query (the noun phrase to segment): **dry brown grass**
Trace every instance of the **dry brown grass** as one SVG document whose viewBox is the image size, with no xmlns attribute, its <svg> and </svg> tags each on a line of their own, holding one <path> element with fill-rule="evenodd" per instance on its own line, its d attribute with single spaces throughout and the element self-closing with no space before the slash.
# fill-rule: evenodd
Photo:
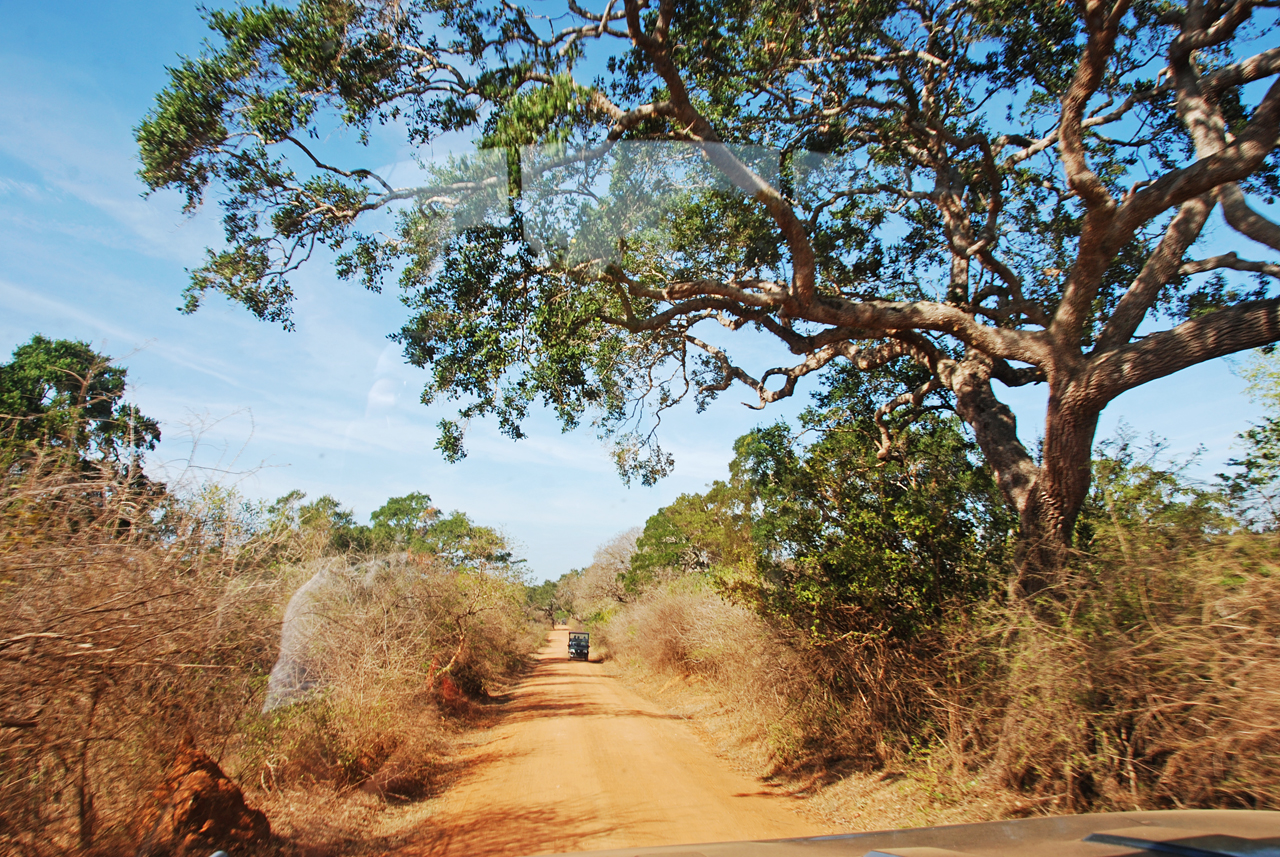
<svg viewBox="0 0 1280 857">
<path fill-rule="evenodd" d="M 332 581 L 311 609 L 311 668 L 321 687 L 309 698 L 275 710 L 256 720 L 241 763 L 245 777 L 269 792 L 309 783 L 342 790 L 361 789 L 393 799 L 414 799 L 432 793 L 449 749 L 443 718 L 467 718 L 492 687 L 513 673 L 541 639 L 542 630 L 530 628 L 523 611 L 524 586 L 509 572 L 451 568 L 435 558 L 403 555 L 386 560 L 350 562 L 340 559 L 326 560 Z"/>
<path fill-rule="evenodd" d="M 831 778 L 852 770 L 868 770 L 882 766 L 893 752 L 885 733 L 898 728 L 908 702 L 923 694 L 919 666 L 910 652 L 869 641 L 805 647 L 795 634 L 773 625 L 745 606 L 732 603 L 704 586 L 690 581 L 658 589 L 626 610 L 617 612 L 602 630 L 608 652 L 625 663 L 696 682 L 714 695 L 732 715 L 744 740 L 758 743 L 767 761 L 767 774 L 802 779 Z M 857 658 L 849 657 L 849 650 L 857 645 Z"/>
<path fill-rule="evenodd" d="M 524 586 L 509 568 L 455 568 L 433 557 L 404 554 L 375 560 L 334 557 L 306 563 L 289 573 L 301 585 L 323 564 L 331 580 L 311 607 L 310 666 L 320 685 L 309 697 L 248 720 L 234 768 L 272 819 L 280 836 L 299 853 L 384 853 L 403 838 L 386 819 L 408 812 L 420 816 L 423 801 L 445 789 L 455 773 L 454 748 L 459 737 L 487 719 L 486 696 L 513 676 L 544 637 L 543 629 L 530 623 L 524 609 Z"/>
<path fill-rule="evenodd" d="M 124 850 L 137 837 L 134 821 L 146 806 L 182 733 L 189 732 L 216 754 L 225 748 L 255 697 L 272 656 L 275 582 L 244 573 L 233 553 L 211 548 L 193 509 L 155 506 L 157 497 L 129 489 L 123 477 L 35 460 L 19 475 L 7 474 L 0 488 L 0 747 L 0 850 L 21 854 Z"/>
<path fill-rule="evenodd" d="M 1005 783 L 1060 810 L 1172 807 L 1280 807 L 1280 572 L 1280 541 L 1275 534 L 1244 534 L 1188 549 L 1161 548 L 1132 554 L 1129 562 L 1097 564 L 1086 571 L 1094 577 L 1056 623 L 1036 622 L 1022 615 L 1005 616 L 1006 633 L 1016 633 L 1016 644 L 1007 650 L 1007 699 L 997 734 L 989 734 L 986 743 L 994 749 L 993 770 Z"/>
<path fill-rule="evenodd" d="M 818 645 L 696 585 L 666 586 L 612 617 L 602 631 L 606 646 L 633 678 L 672 707 L 737 737 L 739 755 L 756 755 L 758 773 L 788 777 L 796 789 L 813 795 L 825 818 L 856 826 L 915 825 L 1029 814 L 1173 807 L 1280 808 L 1280 537 L 1245 534 L 1192 546 L 1126 546 L 1125 557 L 1095 557 L 1081 563 L 1081 582 L 1058 616 L 1036 618 L 1023 609 L 986 605 L 953 613 L 946 625 L 908 645 L 863 638 Z"/>
<path fill-rule="evenodd" d="M 232 492 L 208 486 L 185 496 L 130 489 L 128 475 L 33 459 L 0 477 L 0 853 L 37 857 L 60 853 L 132 854 L 156 800 L 153 793 L 186 732 L 247 790 L 251 803 L 266 805 L 285 852 L 325 841 L 328 848 L 361 839 L 372 807 L 432 792 L 448 767 L 450 721 L 462 725 L 487 688 L 517 668 L 543 635 L 526 624 L 523 585 L 508 571 L 454 568 L 435 559 L 404 557 L 380 564 L 372 587 L 369 563 L 329 558 L 350 573 L 329 595 L 317 651 L 323 690 L 306 702 L 260 715 L 269 671 L 278 651 L 282 610 L 291 593 L 310 576 L 317 548 L 302 534 L 257 527 Z M 323 836 L 315 830 L 314 813 L 319 805 L 344 808 L 327 813 Z"/>
</svg>

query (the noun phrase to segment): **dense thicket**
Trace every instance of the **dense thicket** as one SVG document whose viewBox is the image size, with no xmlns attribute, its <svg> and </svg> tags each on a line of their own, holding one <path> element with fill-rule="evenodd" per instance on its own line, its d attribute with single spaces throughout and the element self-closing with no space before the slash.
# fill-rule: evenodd
<svg viewBox="0 0 1280 857">
<path fill-rule="evenodd" d="M 328 496 L 307 505 L 298 491 L 271 505 L 252 503 L 217 484 L 162 484 L 146 479 L 141 455 L 160 435 L 157 427 L 122 400 L 127 373 L 80 343 L 37 338 L 0 369 L 0 392 L 8 409 L 0 439 L 0 850 L 9 855 L 133 854 L 158 806 L 153 792 L 187 733 L 261 801 L 274 799 L 261 790 L 364 786 L 386 796 L 420 794 L 430 789 L 444 752 L 439 713 L 460 713 L 516 667 L 542 634 L 527 630 L 520 565 L 502 536 L 456 513 L 442 516 L 422 493 L 391 499 L 365 528 Z M 308 699 L 261 716 L 268 674 L 280 646 L 281 616 L 289 597 L 317 568 L 326 562 L 337 582 L 322 606 L 326 642 Z M 370 562 L 380 570 L 376 587 L 368 577 Z M 289 833 L 287 813 L 272 820 Z"/>
<path fill-rule="evenodd" d="M 1280 675 L 1275 606 L 1280 598 L 1280 541 L 1266 502 L 1276 485 L 1266 425 L 1244 434 L 1246 455 L 1218 485 L 1195 483 L 1155 440 L 1144 444 L 1125 434 L 1100 444 L 1092 486 L 1078 520 L 1069 594 L 1051 616 L 1007 597 L 1002 569 L 1012 528 L 987 474 L 973 462 L 964 435 L 945 419 L 919 420 L 902 434 L 901 459 L 875 466 L 870 418 L 860 428 L 841 405 L 856 389 L 834 384 L 802 419 L 803 433 L 779 424 L 741 437 L 730 477 L 701 495 L 685 496 L 649 519 L 624 574 L 626 598 L 589 602 L 605 645 L 620 660 L 711 693 L 714 708 L 767 751 L 770 771 L 830 783 L 851 772 L 889 768 L 918 776 L 936 800 L 970 806 L 958 818 L 991 813 L 1200 806 L 1280 808 L 1280 710 L 1269 687 Z"/>
</svg>

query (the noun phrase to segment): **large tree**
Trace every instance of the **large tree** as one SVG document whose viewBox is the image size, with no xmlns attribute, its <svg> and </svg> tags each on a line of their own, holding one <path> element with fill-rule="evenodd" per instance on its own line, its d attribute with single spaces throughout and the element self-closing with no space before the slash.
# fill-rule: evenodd
<svg viewBox="0 0 1280 857">
<path fill-rule="evenodd" d="M 372 287 L 397 274 L 411 316 L 398 336 L 409 360 L 432 370 L 423 399 L 462 397 L 461 421 L 443 424 L 442 448 L 461 455 L 459 424 L 489 413 L 515 438 L 531 404 L 545 401 L 570 425 L 586 414 L 619 439 L 619 465 L 652 478 L 670 465 L 633 408 L 642 399 L 658 412 L 687 396 L 704 399 L 739 383 L 754 389 L 761 406 L 793 394 L 800 379 L 839 362 L 865 371 L 896 363 L 911 382 L 879 405 L 883 457 L 896 455 L 892 428 L 933 407 L 951 408 L 967 423 L 1022 526 L 1021 592 L 1031 595 L 1055 583 L 1090 481 L 1090 455 L 1100 411 L 1120 393 L 1202 361 L 1280 340 L 1277 298 L 1270 296 L 1280 229 L 1260 208 L 1278 188 L 1274 152 L 1280 127 L 1280 55 L 1271 0 L 1019 0 L 872 0 L 613 0 L 583 3 L 303 0 L 291 9 L 259 4 L 207 16 L 218 37 L 199 57 L 181 60 L 138 133 L 146 183 L 181 190 L 193 210 L 213 184 L 224 206 L 227 243 L 191 274 L 189 310 L 209 291 L 224 293 L 263 318 L 289 324 L 290 275 L 322 245 L 336 250 L 338 272 Z M 444 148 L 463 138 L 506 156 L 503 168 L 476 174 L 477 158 L 403 184 L 357 145 L 390 134 Z M 995 386 L 1048 385 L 1048 408 L 1039 455 L 1021 437 Z M 717 326 L 772 335 L 795 359 L 771 369 L 735 360 Z M 510 200 L 475 215 L 476 195 L 509 188 Z M 682 161 L 676 144 L 696 151 L 700 161 Z M 472 213 L 449 230 L 447 213 Z M 720 179 L 680 180 L 709 169 Z"/>
<path fill-rule="evenodd" d="M 59 453 L 79 462 L 92 460 L 115 465 L 137 465 L 137 459 L 144 451 L 154 450 L 162 434 L 156 420 L 141 414 L 136 406 L 123 400 L 126 390 L 127 370 L 92 349 L 89 343 L 71 340 L 52 340 L 38 334 L 14 350 L 10 363 L 0 365 L 0 460 L 21 471 L 23 463 L 42 453 Z"/>
</svg>

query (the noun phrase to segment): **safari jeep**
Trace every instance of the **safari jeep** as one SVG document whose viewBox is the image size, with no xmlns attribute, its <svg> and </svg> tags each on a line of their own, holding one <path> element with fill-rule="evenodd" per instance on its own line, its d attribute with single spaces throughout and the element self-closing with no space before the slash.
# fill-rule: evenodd
<svg viewBox="0 0 1280 857">
<path fill-rule="evenodd" d="M 568 644 L 568 655 L 569 659 L 577 659 L 588 660 L 589 652 L 589 633 L 585 632 L 570 632 Z"/>
</svg>

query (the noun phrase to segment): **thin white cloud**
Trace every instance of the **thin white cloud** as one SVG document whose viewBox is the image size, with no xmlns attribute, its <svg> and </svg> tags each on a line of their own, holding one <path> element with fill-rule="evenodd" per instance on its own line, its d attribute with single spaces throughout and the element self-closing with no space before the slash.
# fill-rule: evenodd
<svg viewBox="0 0 1280 857">
<path fill-rule="evenodd" d="M 0 194 L 20 196 L 30 201 L 39 200 L 42 195 L 41 188 L 29 182 L 0 177 Z"/>
<path fill-rule="evenodd" d="M 231 386 L 241 385 L 228 366 L 226 371 L 219 371 L 211 367 L 209 361 L 171 343 L 150 339 L 138 331 L 115 324 L 94 310 L 23 287 L 0 278 L 0 305 L 21 306 L 29 314 L 63 321 L 70 320 L 85 328 L 98 331 L 103 338 L 129 344 L 136 351 L 147 350 L 178 366 L 215 378 Z M 122 360 L 122 355 L 112 355 Z"/>
<path fill-rule="evenodd" d="M 202 248 L 217 241 L 218 228 L 209 216 L 189 219 L 180 214 L 176 194 L 164 194 L 166 205 L 153 205 L 139 196 L 146 189 L 137 176 L 136 146 L 129 123 L 111 109 L 81 93 L 57 66 L 0 58 L 0 77 L 9 83 L 0 90 L 0 111 L 9 119 L 0 125 L 0 150 L 38 173 L 47 186 L 74 198 L 100 212 L 119 233 L 112 236 L 97 234 L 93 239 L 108 246 L 127 245 L 156 257 L 186 262 L 199 258 Z"/>
</svg>

